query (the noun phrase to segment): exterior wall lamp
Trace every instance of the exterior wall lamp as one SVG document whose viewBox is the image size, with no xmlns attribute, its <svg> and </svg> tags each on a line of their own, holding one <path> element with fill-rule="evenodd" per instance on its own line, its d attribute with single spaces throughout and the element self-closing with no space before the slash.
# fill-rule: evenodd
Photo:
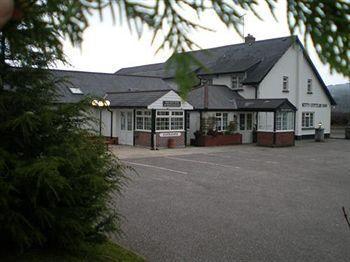
<svg viewBox="0 0 350 262">
<path fill-rule="evenodd" d="M 91 104 L 92 106 L 98 108 L 99 110 L 99 134 L 101 137 L 102 133 L 102 111 L 105 107 L 106 108 L 108 109 L 110 105 L 110 101 L 105 99 L 101 100 L 96 100 L 96 99 L 91 102 Z"/>
</svg>

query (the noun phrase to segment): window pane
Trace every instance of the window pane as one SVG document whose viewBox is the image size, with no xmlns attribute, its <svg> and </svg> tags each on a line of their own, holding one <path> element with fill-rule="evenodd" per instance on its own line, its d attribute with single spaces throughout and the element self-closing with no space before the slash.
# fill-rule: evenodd
<svg viewBox="0 0 350 262">
<path fill-rule="evenodd" d="M 282 121 L 281 112 L 277 112 L 276 115 L 276 130 L 281 130 L 282 126 Z"/>
<path fill-rule="evenodd" d="M 250 113 L 248 114 L 247 115 L 247 130 L 252 130 L 252 114 Z"/>
<path fill-rule="evenodd" d="M 121 130 L 125 130 L 126 129 L 125 122 L 126 124 L 126 119 L 125 112 L 121 112 Z"/>
<path fill-rule="evenodd" d="M 158 117 L 156 120 L 156 129 L 159 130 L 169 130 L 169 118 L 167 117 Z"/>
<path fill-rule="evenodd" d="M 132 129 L 132 112 L 127 112 L 127 130 L 131 131 Z"/>
<path fill-rule="evenodd" d="M 172 114 L 174 116 L 182 116 L 183 114 L 183 112 L 181 111 L 173 111 Z"/>
<path fill-rule="evenodd" d="M 183 117 L 174 117 L 172 118 L 171 119 L 171 130 L 183 130 Z"/>
<path fill-rule="evenodd" d="M 157 111 L 157 115 L 160 116 L 168 116 L 169 115 L 169 111 Z"/>
<path fill-rule="evenodd" d="M 223 113 L 223 117 L 222 130 L 227 130 L 228 122 L 228 114 L 227 113 Z"/>
<path fill-rule="evenodd" d="M 240 130 L 245 130 L 245 114 L 240 114 L 239 117 Z"/>
<path fill-rule="evenodd" d="M 136 129 L 143 130 L 144 124 L 143 125 L 144 118 L 142 117 L 136 117 Z"/>
<path fill-rule="evenodd" d="M 149 117 L 145 117 L 144 120 L 144 130 L 151 130 L 151 118 Z"/>
</svg>

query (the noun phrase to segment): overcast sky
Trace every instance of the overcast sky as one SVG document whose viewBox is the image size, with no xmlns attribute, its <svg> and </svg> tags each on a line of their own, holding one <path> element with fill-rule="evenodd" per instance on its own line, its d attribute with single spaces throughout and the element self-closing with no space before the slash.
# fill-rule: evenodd
<svg viewBox="0 0 350 262">
<path fill-rule="evenodd" d="M 107 11 L 104 16 L 104 20 L 101 22 L 97 15 L 91 18 L 91 24 L 84 34 L 84 41 L 81 48 L 73 48 L 68 41 L 64 43 L 64 49 L 71 66 L 66 66 L 58 65 L 58 68 L 88 71 L 112 73 L 123 67 L 127 67 L 152 63 L 163 62 L 171 55 L 170 51 L 162 51 L 156 54 L 157 45 L 151 46 L 152 33 L 146 29 L 139 40 L 135 32 L 131 33 L 126 25 L 112 24 L 111 17 Z M 249 33 L 255 36 L 257 40 L 287 36 L 290 34 L 288 29 L 286 17 L 286 5 L 284 1 L 280 1 L 276 9 L 278 21 L 276 22 L 269 12 L 264 3 L 260 5 L 258 11 L 260 15 L 264 18 L 264 21 L 260 21 L 251 13 L 247 13 L 245 17 L 245 34 Z M 240 43 L 244 40 L 232 29 L 227 29 L 212 12 L 208 12 L 203 15 L 201 22 L 204 25 L 216 31 L 215 32 L 201 31 L 193 33 L 192 38 L 202 48 L 208 48 L 232 44 Z M 308 51 L 310 56 L 327 85 L 343 83 L 350 81 L 338 74 L 331 74 L 327 65 L 323 65 L 319 60 L 311 45 Z"/>
</svg>

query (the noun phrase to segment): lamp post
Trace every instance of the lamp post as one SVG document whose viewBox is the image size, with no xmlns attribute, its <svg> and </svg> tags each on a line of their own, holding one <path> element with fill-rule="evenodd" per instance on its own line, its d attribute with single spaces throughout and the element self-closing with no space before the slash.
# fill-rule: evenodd
<svg viewBox="0 0 350 262">
<path fill-rule="evenodd" d="M 102 112 L 103 108 L 108 108 L 110 105 L 110 101 L 105 99 L 101 100 L 96 100 L 96 99 L 91 102 L 91 103 L 93 107 L 99 108 L 99 134 L 101 137 L 102 133 Z"/>
</svg>

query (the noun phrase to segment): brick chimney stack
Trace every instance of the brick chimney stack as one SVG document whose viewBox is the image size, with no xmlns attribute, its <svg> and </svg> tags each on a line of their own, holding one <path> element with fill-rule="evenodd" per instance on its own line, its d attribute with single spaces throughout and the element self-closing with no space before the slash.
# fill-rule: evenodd
<svg viewBox="0 0 350 262">
<path fill-rule="evenodd" d="M 255 37 L 253 35 L 249 34 L 245 37 L 245 43 L 249 44 L 250 45 L 255 42 Z"/>
</svg>

